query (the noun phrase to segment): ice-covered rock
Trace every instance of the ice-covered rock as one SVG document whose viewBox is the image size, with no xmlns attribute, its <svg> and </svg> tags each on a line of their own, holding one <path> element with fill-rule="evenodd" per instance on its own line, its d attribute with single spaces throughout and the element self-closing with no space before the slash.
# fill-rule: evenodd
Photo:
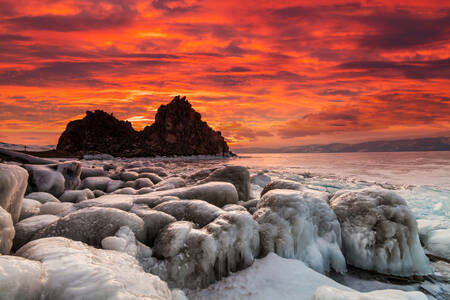
<svg viewBox="0 0 450 300">
<path fill-rule="evenodd" d="M 45 159 L 26 154 L 21 152 L 0 148 L 0 158 L 2 158 L 6 160 L 7 161 L 13 161 L 26 164 L 51 164 L 56 162 L 53 160 Z"/>
<path fill-rule="evenodd" d="M 419 236 L 426 249 L 433 255 L 440 258 L 444 258 L 445 260 L 450 261 L 450 220 L 433 219 L 435 220 L 420 219 L 422 220 L 418 220 L 418 224 Z"/>
<path fill-rule="evenodd" d="M 168 175 L 165 169 L 162 167 L 153 166 L 153 167 L 148 166 L 146 167 L 140 167 L 128 169 L 127 171 L 133 171 L 139 173 L 152 173 L 156 174 L 161 177 L 167 177 Z"/>
<path fill-rule="evenodd" d="M 44 282 L 43 278 L 45 275 L 41 263 L 36 261 L 26 259 L 21 257 L 2 255 L 0 255 L 0 299 L 5 300 L 13 299 L 22 300 L 29 300 L 42 299 L 41 296 L 43 290 Z"/>
<path fill-rule="evenodd" d="M 238 193 L 239 200 L 244 202 L 250 200 L 250 174 L 247 168 L 240 166 L 225 166 L 225 167 L 214 170 L 208 177 L 200 181 L 199 184 L 210 182 L 214 182 L 221 181 L 232 183 L 235 187 Z"/>
<path fill-rule="evenodd" d="M 152 246 L 153 246 L 154 241 L 160 230 L 169 224 L 178 221 L 174 217 L 166 213 L 159 211 L 154 210 L 145 205 L 134 205 L 130 212 L 134 213 L 140 217 L 144 222 L 145 229 L 146 233 L 146 244 Z"/>
<path fill-rule="evenodd" d="M 28 174 L 24 169 L 18 166 L 12 165 L 0 164 L 0 207 L 3 207 L 6 211 L 10 213 L 12 218 L 14 222 L 17 222 L 19 219 L 21 211 L 22 200 L 27 187 Z"/>
<path fill-rule="evenodd" d="M 17 250 L 31 240 L 34 235 L 40 230 L 46 227 L 50 224 L 58 220 L 60 217 L 53 215 L 39 215 L 37 216 L 31 217 L 21 221 L 15 224 L 15 228 L 16 234 L 13 243 L 13 251 Z"/>
<path fill-rule="evenodd" d="M 417 224 L 415 218 L 403 198 L 391 191 L 375 187 L 352 191 L 337 191 L 330 201 L 330 205 L 341 224 L 343 249 L 348 264 L 364 269 L 386 274 L 392 274 L 400 276 L 422 275 L 431 273 L 431 268 L 419 241 Z"/>
<path fill-rule="evenodd" d="M 179 177 L 172 177 L 164 179 L 163 180 L 153 186 L 153 187 L 155 190 L 156 191 L 162 191 L 167 190 L 184 187 L 186 186 L 184 179 L 183 179 Z"/>
<path fill-rule="evenodd" d="M 426 300 L 428 299 L 426 295 L 420 292 L 416 291 L 407 292 L 399 290 L 388 289 L 384 290 L 378 290 L 370 292 L 363 293 L 356 291 L 343 290 L 335 287 L 327 286 L 324 285 L 317 288 L 311 300 L 387 300 L 385 299 L 394 300 Z"/>
<path fill-rule="evenodd" d="M 89 207 L 74 212 L 61 218 L 43 229 L 34 235 L 32 239 L 60 236 L 83 242 L 96 247 L 100 247 L 102 238 L 113 235 L 123 226 L 128 226 L 135 233 L 138 240 L 145 242 L 145 230 L 143 220 L 136 215 L 115 208 L 97 207 Z"/>
<path fill-rule="evenodd" d="M 21 211 L 19 221 L 35 215 L 39 214 L 40 210 L 40 207 L 43 205 L 40 202 L 32 199 L 25 198 L 22 200 L 22 204 Z"/>
<path fill-rule="evenodd" d="M 48 167 L 55 170 L 63 175 L 65 181 L 64 185 L 66 190 L 74 190 L 79 188 L 81 181 L 80 177 L 81 175 L 81 163 L 76 161 L 68 161 L 70 162 L 65 162 L 52 165 L 49 165 Z"/>
<path fill-rule="evenodd" d="M 277 180 L 272 180 L 271 182 L 264 186 L 264 188 L 262 192 L 261 193 L 261 197 L 265 194 L 271 190 L 277 189 L 298 190 L 304 190 L 305 188 L 303 185 L 295 181 L 283 179 L 275 179 Z"/>
<path fill-rule="evenodd" d="M 201 200 L 174 200 L 162 203 L 158 205 L 153 208 L 154 210 L 161 211 L 170 215 L 174 217 L 179 221 L 189 221 L 195 224 L 199 227 L 203 227 L 212 221 L 222 213 L 224 212 L 218 207 Z"/>
<path fill-rule="evenodd" d="M 346 290 L 352 290 L 337 283 L 331 279 L 309 268 L 302 262 L 298 260 L 282 258 L 273 253 L 269 253 L 266 257 L 257 260 L 249 267 L 241 271 L 235 273 L 210 286 L 205 289 L 188 291 L 187 296 L 192 300 L 207 300 L 211 299 L 232 300 L 242 299 L 251 300 L 290 300 L 294 299 L 299 300 L 310 300 L 318 286 L 327 285 Z"/>
<path fill-rule="evenodd" d="M 229 205 L 225 205 L 222 209 L 225 211 L 237 211 L 248 212 L 246 208 L 244 206 L 236 204 L 227 204 Z"/>
<path fill-rule="evenodd" d="M 137 195 L 135 203 L 139 203 L 139 199 L 145 199 L 151 197 L 175 196 L 181 199 L 194 199 L 203 200 L 209 203 L 217 206 L 222 207 L 227 204 L 238 204 L 238 195 L 234 185 L 224 182 L 211 182 L 204 184 L 193 186 L 180 188 L 164 191 L 160 191 L 148 194 L 142 195 Z"/>
<path fill-rule="evenodd" d="M 81 169 L 81 173 L 80 177 L 82 180 L 88 177 L 101 177 L 106 176 L 106 173 L 104 169 L 102 168 L 94 167 L 90 168 L 84 167 Z"/>
<path fill-rule="evenodd" d="M 126 187 L 117 190 L 112 193 L 112 194 L 127 195 L 136 195 L 138 191 L 131 187 Z"/>
<path fill-rule="evenodd" d="M 304 262 L 313 269 L 322 273 L 328 272 L 331 268 L 338 272 L 346 272 L 346 263 L 341 250 L 341 231 L 339 223 L 335 215 L 328 205 L 327 201 L 328 197 L 326 193 L 310 190 L 299 191 L 293 190 L 281 190 L 275 189 L 265 194 L 257 204 L 257 210 L 252 217 L 259 223 L 261 242 L 261 253 L 265 255 L 272 251 L 284 258 L 295 258 Z"/>
<path fill-rule="evenodd" d="M 124 183 L 123 181 L 119 180 L 110 180 L 107 184 L 105 192 L 110 193 L 115 191 L 123 187 Z"/>
<path fill-rule="evenodd" d="M 128 171 L 120 174 L 120 178 L 121 180 L 126 182 L 127 181 L 133 181 L 137 179 L 139 175 L 137 172 L 129 171 Z"/>
<path fill-rule="evenodd" d="M 27 195 L 26 194 L 26 198 L 38 201 L 42 204 L 44 204 L 48 202 L 61 202 L 56 197 L 49 193 L 45 192 L 34 192 Z"/>
<path fill-rule="evenodd" d="M 11 249 L 15 233 L 13 222 L 11 215 L 4 209 L 0 206 L 0 255 L 3 254 L 9 254 L 9 253 Z"/>
<path fill-rule="evenodd" d="M 76 209 L 91 207 L 105 207 L 116 208 L 125 211 L 129 211 L 133 205 L 133 199 L 127 195 L 112 195 L 106 195 L 93 199 L 86 200 L 75 204 Z"/>
<path fill-rule="evenodd" d="M 163 180 L 162 179 L 162 178 L 156 174 L 147 172 L 144 172 L 139 174 L 139 178 L 146 178 L 150 179 L 153 183 L 154 184 L 156 184 Z"/>
<path fill-rule="evenodd" d="M 62 217 L 71 213 L 77 210 L 73 203 L 69 202 L 47 202 L 40 207 L 39 215 L 53 215 L 57 216 Z"/>
<path fill-rule="evenodd" d="M 106 194 L 104 191 L 98 190 L 94 190 L 93 192 L 96 198 L 102 196 Z"/>
<path fill-rule="evenodd" d="M 96 190 L 107 191 L 108 184 L 112 181 L 112 179 L 108 177 L 104 176 L 102 177 L 88 177 L 84 179 L 83 180 L 81 184 L 81 188 L 84 189 L 86 188 L 92 190 Z"/>
<path fill-rule="evenodd" d="M 252 214 L 256 211 L 257 204 L 259 201 L 258 199 L 254 199 L 252 200 L 248 200 L 250 201 L 239 203 L 245 208 L 246 208 L 249 213 Z"/>
<path fill-rule="evenodd" d="M 24 165 L 24 167 L 28 172 L 29 176 L 27 192 L 44 192 L 49 193 L 56 197 L 62 195 L 65 189 L 65 180 L 64 175 L 54 169 L 47 166 L 37 165 Z"/>
<path fill-rule="evenodd" d="M 102 160 L 100 161 L 107 160 L 111 160 L 115 158 L 111 155 L 105 153 L 101 153 L 99 154 L 87 154 L 83 155 L 83 159 L 86 160 Z"/>
<path fill-rule="evenodd" d="M 156 257 L 164 258 L 164 272 L 158 274 L 158 270 L 152 270 L 174 287 L 193 288 L 204 287 L 228 275 L 251 265 L 259 252 L 259 242 L 258 225 L 247 212 L 238 212 L 234 211 L 223 213 L 212 222 L 200 229 L 194 229 L 193 224 L 189 222 L 181 221 L 174 222 L 163 228 L 156 238 L 153 250 Z"/>
<path fill-rule="evenodd" d="M 94 194 L 91 190 L 87 189 L 82 189 L 84 190 L 67 190 L 60 196 L 59 200 L 62 202 L 70 202 L 75 203 L 80 202 L 86 200 L 95 198 Z"/>
<path fill-rule="evenodd" d="M 268 184 L 270 183 L 271 179 L 272 178 L 262 172 L 259 173 L 251 177 L 251 183 L 259 186 L 263 188 Z"/>
<path fill-rule="evenodd" d="M 153 185 L 152 181 L 150 179 L 146 178 L 139 178 L 137 179 L 132 181 L 128 181 L 123 184 L 123 187 L 130 187 L 135 189 L 138 190 L 142 188 L 148 187 L 152 187 Z"/>
<path fill-rule="evenodd" d="M 59 237 L 34 240 L 20 249 L 17 254 L 23 257 L 41 262 L 45 272 L 45 284 L 41 298 L 46 299 L 84 299 L 88 300 L 93 299 L 171 299 L 171 293 L 166 284 L 157 277 L 144 271 L 135 258 L 125 253 L 121 253 L 116 251 L 97 249 L 80 242 Z"/>
</svg>

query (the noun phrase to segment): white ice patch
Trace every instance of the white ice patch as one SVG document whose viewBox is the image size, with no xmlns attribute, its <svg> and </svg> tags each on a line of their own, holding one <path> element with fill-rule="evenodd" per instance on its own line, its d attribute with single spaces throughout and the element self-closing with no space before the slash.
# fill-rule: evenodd
<svg viewBox="0 0 450 300">
<path fill-rule="evenodd" d="M 316 288 L 322 285 L 329 285 L 340 289 L 352 291 L 352 290 L 337 283 L 331 279 L 309 268 L 302 262 L 298 260 L 288 259 L 282 258 L 273 253 L 269 253 L 265 258 L 255 260 L 252 266 L 229 276 L 203 290 L 187 291 L 188 298 L 192 300 L 207 300 L 211 299 L 232 300 L 239 300 L 243 299 L 250 300 L 289 300 L 293 299 L 300 300 L 310 300 L 315 292 Z"/>
<path fill-rule="evenodd" d="M 272 251 L 284 258 L 295 258 L 302 261 L 315 270 L 322 273 L 328 272 L 332 268 L 338 272 L 346 272 L 346 263 L 340 248 L 341 244 L 341 231 L 340 226 L 335 215 L 327 204 L 328 194 L 311 190 L 296 191 L 275 189 L 266 193 L 257 204 L 257 210 L 252 217 L 259 223 L 261 240 L 261 249 L 263 256 Z"/>
<path fill-rule="evenodd" d="M 329 286 L 320 286 L 316 291 L 313 296 L 312 300 L 387 300 L 385 299 L 394 300 L 426 300 L 428 299 L 425 294 L 417 291 L 409 292 L 402 291 L 389 289 L 385 290 L 379 290 L 365 293 L 361 293 L 356 291 L 341 290 L 341 289 Z"/>
<path fill-rule="evenodd" d="M 171 299 L 171 293 L 166 284 L 156 276 L 144 272 L 136 259 L 127 254 L 114 251 L 93 248 L 85 244 L 60 237 L 35 240 L 29 243 L 16 252 L 20 256 L 33 260 L 40 261 L 45 269 L 46 279 L 45 286 L 41 297 L 45 299 L 147 299 L 155 300 Z"/>
<path fill-rule="evenodd" d="M 432 270 L 420 244 L 416 220 L 403 198 L 393 192 L 377 187 L 354 191 L 338 191 L 329 202 L 340 222 L 342 231 L 343 252 L 349 264 L 363 269 L 376 271 L 381 273 L 405 276 L 430 274 Z"/>
<path fill-rule="evenodd" d="M 438 257 L 443 258 L 450 261 L 450 220 L 444 220 L 436 219 L 432 220 L 422 219 L 418 221 L 419 235 L 422 242 L 427 250 L 432 254 Z"/>
</svg>

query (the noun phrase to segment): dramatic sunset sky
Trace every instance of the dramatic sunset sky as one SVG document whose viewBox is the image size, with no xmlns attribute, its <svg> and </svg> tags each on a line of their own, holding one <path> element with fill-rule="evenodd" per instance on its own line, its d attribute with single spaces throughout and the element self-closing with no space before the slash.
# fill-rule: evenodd
<svg viewBox="0 0 450 300">
<path fill-rule="evenodd" d="M 351 142 L 384 139 L 450 135 L 450 1 L 435 0 L 419 1 L 373 0 L 359 1 L 171 0 L 135 1 L 105 0 L 0 0 L 0 142 L 26 144 L 56 144 L 59 135 L 69 120 L 81 118 L 86 110 L 101 109 L 132 122 L 135 129 L 151 124 L 158 106 L 171 100 L 175 94 L 186 95 L 194 107 L 213 128 L 220 130 L 233 147 L 252 146 L 273 147 L 316 143 Z"/>
</svg>

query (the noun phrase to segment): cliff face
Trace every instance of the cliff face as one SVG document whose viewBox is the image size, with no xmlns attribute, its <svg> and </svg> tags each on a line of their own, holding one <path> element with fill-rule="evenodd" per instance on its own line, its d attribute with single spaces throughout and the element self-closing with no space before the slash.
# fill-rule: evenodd
<svg viewBox="0 0 450 300">
<path fill-rule="evenodd" d="M 98 110 L 92 112 L 88 111 L 83 119 L 69 122 L 58 141 L 57 150 L 63 151 L 75 154 L 100 153 L 105 153 L 115 156 L 130 156 L 177 155 L 228 154 L 229 149 L 220 132 L 216 132 L 201 120 L 201 115 L 195 111 L 185 97 L 181 98 L 177 96 L 167 105 L 163 105 L 159 108 L 155 117 L 155 123 L 147 127 L 141 132 L 135 131 L 130 122 L 118 120 L 111 114 Z"/>
</svg>

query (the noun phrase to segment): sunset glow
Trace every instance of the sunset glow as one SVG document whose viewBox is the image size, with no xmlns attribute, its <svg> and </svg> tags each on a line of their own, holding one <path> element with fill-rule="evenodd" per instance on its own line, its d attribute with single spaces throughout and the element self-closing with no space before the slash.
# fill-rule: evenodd
<svg viewBox="0 0 450 300">
<path fill-rule="evenodd" d="M 68 121 L 82 117 L 86 110 L 102 109 L 122 119 L 131 121 L 136 130 L 152 123 L 158 106 L 168 102 L 176 95 L 186 95 L 193 106 L 214 129 L 220 130 L 232 147 L 264 146 L 271 147 L 317 143 L 354 142 L 390 138 L 441 136 L 450 134 L 450 3 L 445 1 L 263 1 L 163 0 L 146 1 L 94 0 L 5 0 L 0 2 L 0 142 L 25 144 L 54 144 Z"/>
</svg>

